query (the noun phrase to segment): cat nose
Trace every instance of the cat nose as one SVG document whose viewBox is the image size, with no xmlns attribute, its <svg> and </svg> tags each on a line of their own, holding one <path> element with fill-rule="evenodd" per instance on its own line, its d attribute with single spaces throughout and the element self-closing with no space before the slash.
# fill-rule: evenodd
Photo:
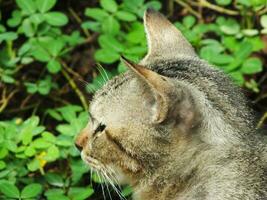
<svg viewBox="0 0 267 200">
<path fill-rule="evenodd" d="M 83 149 L 83 147 L 76 143 L 75 142 L 75 147 L 80 151 L 84 150 Z"/>
<path fill-rule="evenodd" d="M 78 136 L 76 139 L 75 144 L 76 148 L 80 151 L 82 151 L 86 144 L 88 140 L 88 135 L 87 131 L 85 131 L 83 130 Z"/>
</svg>

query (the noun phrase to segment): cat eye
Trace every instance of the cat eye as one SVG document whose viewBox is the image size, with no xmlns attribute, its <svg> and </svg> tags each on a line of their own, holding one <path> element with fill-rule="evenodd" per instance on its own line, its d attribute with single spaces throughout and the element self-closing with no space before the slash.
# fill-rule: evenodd
<svg viewBox="0 0 267 200">
<path fill-rule="evenodd" d="M 105 130 L 106 127 L 107 126 L 101 123 L 99 123 L 99 124 L 95 130 L 93 134 L 93 136 L 97 134 L 99 132 L 101 132 Z"/>
</svg>

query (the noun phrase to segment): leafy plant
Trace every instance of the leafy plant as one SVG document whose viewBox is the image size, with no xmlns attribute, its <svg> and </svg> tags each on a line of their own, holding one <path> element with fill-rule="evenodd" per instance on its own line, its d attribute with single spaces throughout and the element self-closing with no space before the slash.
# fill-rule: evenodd
<svg viewBox="0 0 267 200">
<path fill-rule="evenodd" d="M 86 80 L 85 89 L 90 92 L 89 96 L 104 85 L 110 78 L 126 70 L 125 66 L 119 61 L 119 56 L 123 55 L 132 60 L 137 62 L 144 56 L 147 50 L 143 23 L 142 19 L 144 11 L 149 7 L 160 10 L 162 6 L 172 21 L 179 19 L 175 24 L 193 45 L 200 57 L 217 66 L 233 77 L 237 84 L 244 86 L 250 90 L 251 96 L 257 96 L 255 102 L 266 99 L 265 87 L 261 86 L 265 83 L 266 48 L 265 50 L 267 27 L 266 0 L 221 0 L 209 1 L 203 0 L 197 3 L 190 1 L 175 1 L 167 3 L 163 1 L 153 0 L 133 0 L 69 1 L 65 4 L 58 0 L 18 0 L 0 1 L 0 115 L 0 199 L 23 199 L 73 200 L 94 199 L 99 195 L 96 187 L 103 182 L 94 172 L 91 176 L 89 167 L 84 164 L 78 151 L 74 146 L 74 140 L 77 134 L 86 124 L 88 120 L 88 103 L 87 98 L 83 93 L 79 79 Z M 122 191 L 123 195 L 127 198 L 132 192 L 131 187 L 125 186 Z"/>
</svg>

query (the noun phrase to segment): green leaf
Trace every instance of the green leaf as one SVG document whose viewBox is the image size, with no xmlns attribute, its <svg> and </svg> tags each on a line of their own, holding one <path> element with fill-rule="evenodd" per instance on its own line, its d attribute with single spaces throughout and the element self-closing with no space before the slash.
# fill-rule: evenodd
<svg viewBox="0 0 267 200">
<path fill-rule="evenodd" d="M 61 39 L 49 39 L 44 43 L 47 43 L 48 47 L 47 45 L 46 48 L 52 56 L 56 57 L 57 56 L 58 56 L 64 47 L 65 46 L 65 42 Z"/>
<path fill-rule="evenodd" d="M 20 10 L 14 10 L 12 13 L 12 18 L 9 18 L 7 21 L 8 26 L 12 27 L 16 27 L 17 26 L 21 23 L 22 18 L 22 14 Z"/>
<path fill-rule="evenodd" d="M 231 4 L 232 0 L 215 0 L 217 4 L 224 6 L 226 6 L 230 4 Z"/>
<path fill-rule="evenodd" d="M 40 167 L 40 162 L 36 159 L 33 160 L 27 164 L 28 169 L 31 171 L 35 171 L 39 169 Z"/>
<path fill-rule="evenodd" d="M 7 140 L 5 144 L 6 144 L 6 148 L 10 151 L 15 152 L 17 148 L 17 146 L 16 142 L 11 140 Z"/>
<path fill-rule="evenodd" d="M 36 10 L 36 6 L 34 1 L 32 0 L 16 0 L 16 4 L 27 14 L 31 14 L 35 12 Z"/>
<path fill-rule="evenodd" d="M 64 185 L 64 179 L 63 181 L 62 175 L 58 174 L 59 173 L 54 173 L 48 172 L 45 176 L 46 181 L 51 185 L 59 187 L 63 187 Z"/>
<path fill-rule="evenodd" d="M 237 71 L 233 72 L 230 72 L 229 74 L 234 81 L 234 82 L 240 86 L 244 84 L 245 81 L 243 75 L 242 76 L 241 72 Z"/>
<path fill-rule="evenodd" d="M 27 87 L 26 88 L 28 93 L 33 94 L 37 92 L 38 90 L 38 88 L 36 84 L 27 82 L 23 84 Z"/>
<path fill-rule="evenodd" d="M 39 149 L 45 149 L 51 146 L 52 144 L 51 143 L 47 141 L 42 138 L 38 138 L 34 140 L 32 145 L 36 148 Z"/>
<path fill-rule="evenodd" d="M 34 183 L 32 184 L 30 184 L 23 188 L 22 192 L 21 193 L 21 198 L 32 198 L 38 196 L 42 191 L 42 186 L 40 184 Z"/>
<path fill-rule="evenodd" d="M 10 41 L 17 39 L 18 37 L 17 33 L 13 32 L 3 32 L 5 33 L 1 33 L 0 36 L 0 44 L 3 40 Z"/>
<path fill-rule="evenodd" d="M 0 183 L 0 189 L 1 193 L 3 193 L 6 197 L 13 198 L 20 198 L 20 193 L 18 189 L 14 184 L 10 182 L 5 180 L 1 180 Z"/>
<path fill-rule="evenodd" d="M 108 50 L 118 52 L 122 52 L 124 51 L 124 47 L 115 37 L 108 35 L 103 35 L 105 34 L 101 35 L 98 39 L 100 46 L 105 49 L 110 49 Z"/>
<path fill-rule="evenodd" d="M 83 186 L 83 188 L 79 187 L 71 187 L 69 191 L 68 196 L 72 197 L 71 198 L 71 199 L 76 200 L 84 200 L 91 196 L 94 192 L 93 188 L 89 187 L 84 188 Z"/>
<path fill-rule="evenodd" d="M 125 11 L 119 11 L 115 13 L 115 15 L 119 20 L 126 21 L 130 21 L 128 22 L 132 21 L 135 21 L 137 19 L 135 15 L 129 12 Z"/>
<path fill-rule="evenodd" d="M 77 117 L 76 114 L 76 112 L 79 112 L 83 110 L 80 106 L 73 105 L 70 105 L 66 106 L 56 109 L 60 112 L 64 119 L 65 120 L 70 123 Z"/>
<path fill-rule="evenodd" d="M 110 16 L 109 15 L 106 11 L 99 8 L 87 8 L 85 11 L 85 15 L 94 19 L 98 21 L 102 21 L 106 19 L 106 18 Z"/>
<path fill-rule="evenodd" d="M 47 23 L 53 26 L 63 26 L 67 24 L 68 23 L 68 19 L 66 15 L 60 12 L 47 12 L 49 13 L 45 13 L 44 16 Z"/>
<path fill-rule="evenodd" d="M 63 135 L 61 135 L 57 137 L 56 145 L 57 144 L 59 146 L 65 147 L 69 147 L 73 146 L 73 141 L 72 137 L 67 136 Z"/>
<path fill-rule="evenodd" d="M 120 56 L 121 55 L 115 52 L 110 51 L 107 49 L 100 49 L 96 51 L 94 56 L 97 61 L 102 62 L 108 64 L 114 63 L 115 61 L 119 60 Z"/>
<path fill-rule="evenodd" d="M 0 159 L 1 159 L 5 158 L 8 154 L 8 149 L 5 147 L 0 147 Z"/>
<path fill-rule="evenodd" d="M 51 57 L 47 50 L 42 47 L 39 43 L 36 43 L 33 47 L 32 51 L 31 49 L 31 54 L 36 60 L 44 62 L 49 62 L 51 59 Z"/>
<path fill-rule="evenodd" d="M 35 30 L 33 25 L 29 19 L 25 19 L 22 24 L 22 28 L 24 32 L 27 37 L 31 37 L 35 34 Z"/>
<path fill-rule="evenodd" d="M 31 157 L 35 155 L 36 151 L 33 146 L 28 146 L 24 152 L 24 153 L 27 157 Z"/>
<path fill-rule="evenodd" d="M 59 121 L 62 121 L 64 119 L 62 117 L 56 110 L 52 109 L 48 109 L 47 111 L 50 116 L 55 119 Z"/>
<path fill-rule="evenodd" d="M 257 37 L 248 37 L 243 40 L 246 41 L 250 43 L 251 45 L 252 43 L 253 48 L 253 52 L 259 51 L 264 48 L 264 44 L 262 40 L 259 36 L 255 36 Z"/>
<path fill-rule="evenodd" d="M 2 33 L 6 31 L 6 29 L 1 23 L 0 25 L 0 33 Z"/>
<path fill-rule="evenodd" d="M 252 44 L 246 41 L 243 41 L 239 46 L 237 49 L 234 53 L 234 58 L 235 58 L 228 66 L 224 68 L 225 72 L 230 72 L 238 68 L 248 56 L 252 53 L 253 49 L 253 48 Z M 240 79 L 239 79 L 237 80 L 242 80 Z M 238 74 L 237 76 L 239 76 Z"/>
<path fill-rule="evenodd" d="M 55 5 L 57 1 L 55 0 L 38 0 L 36 1 L 38 10 L 42 13 L 44 13 L 50 10 Z"/>
<path fill-rule="evenodd" d="M 160 2 L 161 1 L 150 1 L 145 4 L 145 9 L 150 8 L 151 8 L 158 11 L 160 10 L 162 6 Z M 143 14 L 143 12 L 141 16 L 142 18 Z"/>
<path fill-rule="evenodd" d="M 31 22 L 36 26 L 37 26 L 43 22 L 44 20 L 44 16 L 42 14 L 38 13 L 34 14 L 32 14 L 29 19 L 30 19 Z"/>
<path fill-rule="evenodd" d="M 15 83 L 15 79 L 11 76 L 4 74 L 2 74 L 1 79 L 4 83 Z"/>
<path fill-rule="evenodd" d="M 47 68 L 50 73 L 54 74 L 58 73 L 61 69 L 61 64 L 56 60 L 50 60 L 47 65 L 46 68 L 47 66 Z"/>
<path fill-rule="evenodd" d="M 263 67 L 262 69 L 262 63 L 260 59 L 258 58 L 254 58 L 255 57 L 251 58 L 246 59 L 242 65 L 241 69 L 242 73 L 247 74 L 254 74 L 262 71 Z"/>
<path fill-rule="evenodd" d="M 63 189 L 50 189 L 45 192 L 45 196 L 47 197 L 47 200 L 70 200 L 69 198 L 64 195 L 64 193 L 65 193 Z"/>
<path fill-rule="evenodd" d="M 252 37 L 250 36 L 255 36 L 259 34 L 259 31 L 256 29 L 243 29 L 242 32 L 244 35 L 248 36 Z"/>
<path fill-rule="evenodd" d="M 239 33 L 240 29 L 240 25 L 238 24 L 236 20 L 232 19 L 230 19 L 226 20 L 220 27 L 220 30 L 226 34 L 230 35 L 234 35 L 238 33 Z"/>
<path fill-rule="evenodd" d="M 250 80 L 245 82 L 245 86 L 249 89 L 256 93 L 259 93 L 260 91 L 260 90 L 257 83 L 254 79 L 250 79 Z"/>
<path fill-rule="evenodd" d="M 61 124 L 57 126 L 56 129 L 58 131 L 62 134 L 64 135 L 73 136 L 77 134 L 77 133 L 74 128 L 74 127 L 68 124 Z"/>
<path fill-rule="evenodd" d="M 101 30 L 101 24 L 99 22 L 87 21 L 81 24 L 81 25 L 83 29 L 87 29 L 91 30 L 95 32 L 100 32 Z"/>
<path fill-rule="evenodd" d="M 117 11 L 118 6 L 116 2 L 117 1 L 111 0 L 100 0 L 100 3 L 101 7 L 108 11 L 113 13 Z"/>
<path fill-rule="evenodd" d="M 111 16 L 109 17 L 105 20 L 102 23 L 102 30 L 106 33 L 111 35 L 115 35 L 119 33 L 120 28 L 120 24 L 119 23 L 114 17 Z"/>
<path fill-rule="evenodd" d="M 55 161 L 59 156 L 59 151 L 58 147 L 57 147 L 54 145 L 53 145 L 49 147 L 47 151 L 47 155 L 43 158 L 48 161 L 50 161 L 48 162 Z"/>
<path fill-rule="evenodd" d="M 183 24 L 185 27 L 189 29 L 190 28 L 196 23 L 196 18 L 191 15 L 189 15 L 183 18 Z"/>
<path fill-rule="evenodd" d="M 51 143 L 55 143 L 56 141 L 56 137 L 51 133 L 46 131 L 42 133 L 42 136 L 44 140 L 50 142 Z"/>
<path fill-rule="evenodd" d="M 266 0 L 250 0 L 253 7 L 261 6 L 265 6 L 266 4 Z"/>
<path fill-rule="evenodd" d="M 6 167 L 6 163 L 4 161 L 0 160 L 0 170 L 2 170 Z"/>
<path fill-rule="evenodd" d="M 260 19 L 260 24 L 261 22 L 262 27 L 267 28 L 267 15 L 262 15 Z"/>
<path fill-rule="evenodd" d="M 239 4 L 243 5 L 247 7 L 250 7 L 251 5 L 251 0 L 237 0 L 237 3 L 241 3 Z"/>
</svg>

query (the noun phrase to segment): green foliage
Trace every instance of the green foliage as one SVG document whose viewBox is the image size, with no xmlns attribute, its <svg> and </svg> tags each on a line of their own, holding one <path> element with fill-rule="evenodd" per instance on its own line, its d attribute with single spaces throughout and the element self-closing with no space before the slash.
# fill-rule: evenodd
<svg viewBox="0 0 267 200">
<path fill-rule="evenodd" d="M 221 0 L 209 1 L 214 3 L 216 7 L 237 11 L 237 15 L 205 8 L 201 17 L 196 17 L 190 14 L 187 9 L 182 9 L 178 4 L 174 4 L 174 14 L 165 2 L 157 0 L 108 0 L 75 2 L 67 6 L 59 0 L 16 0 L 6 1 L 0 0 L 1 7 L 0 14 L 0 122 L 0 199 L 17 199 L 80 200 L 92 198 L 96 193 L 91 182 L 95 185 L 99 184 L 103 181 L 95 174 L 90 175 L 89 168 L 83 162 L 78 151 L 74 146 L 74 140 L 77 134 L 88 122 L 87 102 L 79 87 L 76 79 L 90 80 L 85 89 L 91 93 L 102 87 L 107 80 L 120 73 L 124 72 L 126 68 L 119 60 L 121 55 L 137 62 L 144 56 L 147 51 L 144 28 L 142 21 L 144 11 L 149 7 L 160 10 L 162 6 L 169 9 L 170 19 L 180 19 L 174 23 L 184 34 L 193 45 L 200 57 L 217 66 L 230 75 L 239 85 L 247 88 L 255 93 L 259 93 L 262 88 L 258 84 L 258 77 L 264 70 L 264 60 L 261 54 L 264 54 L 264 38 L 267 33 L 267 16 L 265 12 L 266 0 Z M 132 191 L 130 187 L 126 187 L 121 191 L 126 197 L 130 195 Z"/>
<path fill-rule="evenodd" d="M 214 23 L 204 24 L 206 23 L 200 23 L 196 24 L 196 18 L 190 15 L 183 18 L 182 23 L 176 22 L 175 24 L 185 35 L 190 42 L 197 47 L 200 57 L 217 66 L 227 73 L 235 80 L 237 84 L 242 85 L 245 83 L 244 75 L 249 75 L 258 73 L 263 70 L 263 65 L 261 59 L 257 57 L 252 57 L 253 53 L 261 50 L 264 46 L 259 35 L 259 31 L 255 29 L 245 29 L 245 27 L 241 27 L 239 23 L 233 18 L 218 17 Z M 207 39 L 205 38 L 207 34 L 213 34 L 217 37 Z"/>
</svg>

